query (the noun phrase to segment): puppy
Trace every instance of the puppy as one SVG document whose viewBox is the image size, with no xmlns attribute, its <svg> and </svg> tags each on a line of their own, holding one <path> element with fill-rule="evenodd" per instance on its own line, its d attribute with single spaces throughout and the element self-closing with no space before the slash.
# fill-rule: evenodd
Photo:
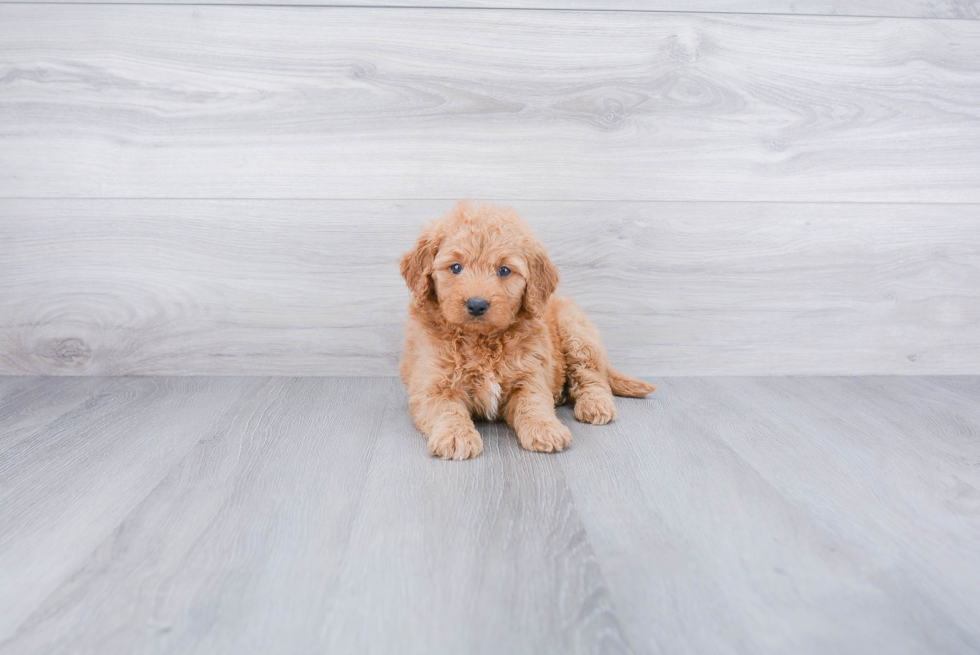
<svg viewBox="0 0 980 655">
<path fill-rule="evenodd" d="M 467 459 L 481 454 L 483 444 L 471 417 L 476 416 L 492 421 L 503 418 L 513 427 L 522 446 L 529 451 L 558 452 L 569 446 L 570 430 L 558 420 L 554 408 L 572 396 L 576 420 L 598 425 L 609 423 L 617 414 L 612 394 L 643 398 L 657 387 L 617 372 L 610 365 L 597 328 L 571 299 L 555 296 L 560 273 L 547 256 L 545 249 L 514 209 L 485 204 L 477 207 L 462 201 L 446 216 L 425 225 L 414 248 L 400 259 L 401 273 L 412 293 L 400 374 L 408 391 L 411 414 L 418 429 L 427 437 L 429 453 L 445 459 Z"/>
</svg>

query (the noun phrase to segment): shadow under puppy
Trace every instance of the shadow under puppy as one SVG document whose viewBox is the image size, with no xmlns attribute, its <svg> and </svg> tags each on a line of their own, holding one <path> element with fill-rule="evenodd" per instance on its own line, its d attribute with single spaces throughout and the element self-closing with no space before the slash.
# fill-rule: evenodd
<svg viewBox="0 0 980 655">
<path fill-rule="evenodd" d="M 408 390 L 411 414 L 418 429 L 426 435 L 430 454 L 447 459 L 467 459 L 481 454 L 483 442 L 472 421 L 474 415 L 493 421 L 503 418 L 514 428 L 522 446 L 530 451 L 555 452 L 564 449 L 571 441 L 570 430 L 558 420 L 554 408 L 569 395 L 575 400 L 574 413 L 577 420 L 599 425 L 612 421 L 617 413 L 612 395 L 643 397 L 657 387 L 615 371 L 610 365 L 597 328 L 572 300 L 554 295 L 560 274 L 548 257 L 544 247 L 514 209 L 485 204 L 477 206 L 461 201 L 448 215 L 425 225 L 414 248 L 400 259 L 401 272 L 412 292 L 400 375 Z"/>
</svg>

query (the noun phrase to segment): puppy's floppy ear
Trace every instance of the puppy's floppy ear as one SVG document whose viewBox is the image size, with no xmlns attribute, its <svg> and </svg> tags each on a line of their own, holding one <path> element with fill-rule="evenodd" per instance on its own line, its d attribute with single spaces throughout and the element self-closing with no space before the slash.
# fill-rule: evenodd
<svg viewBox="0 0 980 655">
<path fill-rule="evenodd" d="M 548 299 L 556 291 L 559 280 L 559 272 L 557 268 L 548 257 L 543 245 L 535 240 L 529 250 L 527 263 L 528 267 L 524 300 L 524 307 L 532 315 L 538 317 L 544 313 Z"/>
<path fill-rule="evenodd" d="M 403 255 L 400 260 L 400 267 L 401 273 L 413 295 L 413 303 L 421 309 L 429 298 L 436 296 L 432 276 L 434 260 L 439 247 L 432 228 L 427 225 L 423 230 L 413 249 Z"/>
</svg>

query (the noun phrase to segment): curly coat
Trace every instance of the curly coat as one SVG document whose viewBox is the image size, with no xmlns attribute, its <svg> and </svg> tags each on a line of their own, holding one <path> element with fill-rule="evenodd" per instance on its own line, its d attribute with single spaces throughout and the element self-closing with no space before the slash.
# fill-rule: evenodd
<svg viewBox="0 0 980 655">
<path fill-rule="evenodd" d="M 615 371 L 610 365 L 597 328 L 571 299 L 555 296 L 560 273 L 548 257 L 544 247 L 514 209 L 486 204 L 475 206 L 463 200 L 446 216 L 425 225 L 413 249 L 400 258 L 401 273 L 412 293 L 400 374 L 408 391 L 411 414 L 418 429 L 427 436 L 429 452 L 445 459 L 463 459 L 478 456 L 483 444 L 471 417 L 475 416 L 493 421 L 503 418 L 513 427 L 522 446 L 530 451 L 557 452 L 570 445 L 571 433 L 557 418 L 554 408 L 569 396 L 575 401 L 574 413 L 577 420 L 599 425 L 612 421 L 617 413 L 612 395 L 643 397 L 657 387 Z M 478 316 L 466 306 L 475 300 L 486 312 Z"/>
</svg>

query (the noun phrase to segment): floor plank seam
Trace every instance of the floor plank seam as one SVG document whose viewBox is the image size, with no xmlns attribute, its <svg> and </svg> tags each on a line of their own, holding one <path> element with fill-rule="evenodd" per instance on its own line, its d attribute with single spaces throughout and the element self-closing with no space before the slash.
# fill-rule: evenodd
<svg viewBox="0 0 980 655">
<path fill-rule="evenodd" d="M 358 521 L 362 515 L 366 489 L 378 450 L 381 446 L 381 432 L 385 425 L 385 420 L 391 412 L 393 403 L 400 403 L 401 395 L 397 392 L 400 381 L 396 378 L 389 376 L 389 386 L 388 399 L 373 429 L 374 441 L 371 453 L 365 466 L 365 476 L 358 488 L 351 512 L 342 556 L 337 566 L 337 579 L 333 582 L 339 585 L 339 580 L 348 563 L 348 557 Z M 332 595 L 323 617 L 323 623 L 324 629 L 331 624 L 331 617 L 335 614 L 337 604 L 341 600 Z M 329 640 L 329 634 L 321 630 L 320 638 L 325 642 Z"/>
<path fill-rule="evenodd" d="M 604 593 L 610 606 L 619 636 L 632 654 L 637 655 L 642 652 L 636 649 L 624 627 L 622 616 L 612 588 L 608 581 L 608 577 L 594 546 L 594 538 L 587 523 L 578 508 L 578 500 L 574 487 L 568 481 L 568 472 L 563 455 L 557 455 L 558 463 L 558 468 L 561 472 L 561 478 L 570 499 L 570 509 L 575 515 L 584 534 L 593 564 L 598 571 Z M 516 433 L 510 435 L 516 439 Z"/>
<path fill-rule="evenodd" d="M 84 570 L 91 557 L 108 543 L 116 539 L 119 532 L 161 486 L 172 472 L 185 460 L 196 447 L 206 440 L 211 439 L 222 430 L 225 424 L 225 419 L 240 410 L 236 405 L 232 404 L 214 421 L 214 427 L 189 446 L 159 478 L 119 520 L 106 534 L 105 538 L 97 542 L 86 552 L 84 557 L 80 558 L 78 566 L 67 574 L 62 582 L 53 587 L 20 622 L 12 632 L 10 637 L 0 643 L 0 647 L 15 639 L 20 633 L 22 626 L 26 625 L 39 609 L 44 607 L 45 603 L 60 592 L 64 586 L 72 581 L 80 572 Z M 265 386 L 271 378 L 267 377 L 261 377 L 262 383 L 257 388 Z M 70 410 L 73 411 L 85 407 L 85 403 Z"/>
</svg>

